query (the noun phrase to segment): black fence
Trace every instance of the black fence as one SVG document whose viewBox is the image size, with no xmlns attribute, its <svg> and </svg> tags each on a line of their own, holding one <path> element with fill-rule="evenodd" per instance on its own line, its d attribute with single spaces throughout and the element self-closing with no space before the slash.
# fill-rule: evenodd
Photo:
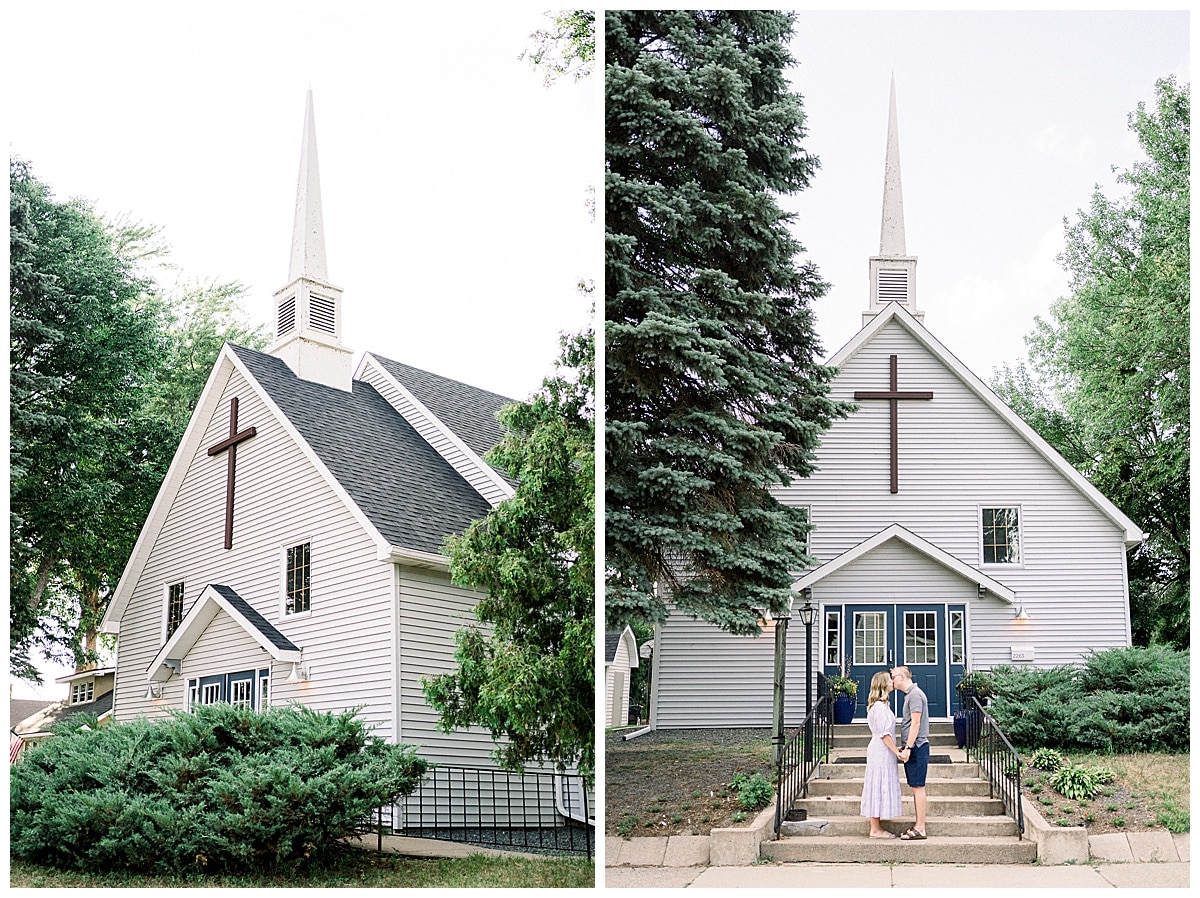
<svg viewBox="0 0 1200 898">
<path fill-rule="evenodd" d="M 831 697 L 827 694 L 822 694 L 811 712 L 784 745 L 777 764 L 776 777 L 776 811 L 774 832 L 777 838 L 783 822 L 797 797 L 805 797 L 807 793 L 807 784 L 820 763 L 828 761 L 833 729 Z"/>
<path fill-rule="evenodd" d="M 430 769 L 415 793 L 393 806 L 379 807 L 366 829 L 378 833 L 379 851 L 386 834 L 451 841 L 492 848 L 542 854 L 593 855 L 595 848 L 595 824 L 586 786 L 580 775 L 543 772 L 513 773 L 497 769 L 438 766 Z"/>
<path fill-rule="evenodd" d="M 967 759 L 976 761 L 990 785 L 990 797 L 1002 799 L 1006 812 L 1017 822 L 1019 837 L 1025 832 L 1022 803 L 1022 772 L 1023 762 L 1019 754 L 1002 732 L 994 719 L 988 715 L 976 697 L 970 697 L 964 702 L 967 706 L 967 734 L 966 749 Z"/>
</svg>

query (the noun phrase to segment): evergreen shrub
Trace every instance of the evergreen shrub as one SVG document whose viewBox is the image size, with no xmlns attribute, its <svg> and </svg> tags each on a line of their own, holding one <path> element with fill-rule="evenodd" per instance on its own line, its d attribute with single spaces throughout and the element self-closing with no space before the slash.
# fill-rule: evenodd
<svg viewBox="0 0 1200 898">
<path fill-rule="evenodd" d="M 1189 653 L 1161 646 L 1110 649 L 1089 654 L 1083 664 L 1043 669 L 1003 666 L 991 670 L 997 692 L 988 710 L 1015 745 L 1108 753 L 1123 753 L 1147 751 L 1186 752 L 1189 748 Z"/>
<path fill-rule="evenodd" d="M 11 771 L 11 852 L 14 857 L 48 866 L 105 873 L 114 870 L 162 873 L 263 871 L 319 862 L 338 842 L 362 827 L 373 810 L 415 790 L 428 766 L 412 747 L 387 744 L 350 712 L 335 716 L 295 706 L 260 713 L 217 703 L 153 723 L 144 719 L 108 725 L 93 731 L 65 732 L 30 750 Z"/>
</svg>

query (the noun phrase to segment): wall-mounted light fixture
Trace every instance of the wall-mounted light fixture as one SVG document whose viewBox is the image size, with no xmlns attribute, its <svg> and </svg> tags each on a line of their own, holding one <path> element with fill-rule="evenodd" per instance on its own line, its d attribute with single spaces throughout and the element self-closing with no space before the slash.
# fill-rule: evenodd
<svg viewBox="0 0 1200 898">
<path fill-rule="evenodd" d="M 289 683 L 294 684 L 310 680 L 309 670 L 298 662 L 294 662 L 292 670 L 286 681 Z"/>
<path fill-rule="evenodd" d="M 1021 621 L 1025 621 L 1029 620 L 1029 617 L 1025 610 L 1023 606 L 1023 600 L 1019 606 L 1018 610 L 1015 616 L 1015 620 Z"/>
<path fill-rule="evenodd" d="M 157 700 L 162 698 L 162 684 L 157 682 L 150 682 L 148 686 L 145 698 L 149 700 Z"/>
</svg>

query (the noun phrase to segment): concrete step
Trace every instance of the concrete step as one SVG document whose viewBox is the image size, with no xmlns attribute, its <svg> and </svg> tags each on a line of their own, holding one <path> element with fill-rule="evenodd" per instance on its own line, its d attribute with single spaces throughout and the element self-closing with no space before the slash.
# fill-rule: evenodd
<svg viewBox="0 0 1200 898">
<path fill-rule="evenodd" d="M 857 745 L 864 755 L 872 735 L 865 728 L 860 731 L 842 727 L 834 727 L 831 745 L 836 749 L 843 749 Z M 930 733 L 929 740 L 932 754 L 946 753 L 938 750 L 949 748 L 957 749 L 957 743 L 953 733 Z M 899 736 L 896 743 L 899 744 Z"/>
<path fill-rule="evenodd" d="M 960 777 L 954 778 L 936 777 L 929 775 L 926 781 L 927 789 L 935 791 L 941 796 L 989 796 L 992 792 L 987 782 L 977 777 Z M 833 779 L 819 778 L 810 781 L 808 791 L 809 797 L 857 795 L 861 797 L 864 782 L 862 778 L 856 779 Z M 909 792 L 908 787 L 901 777 L 901 792 Z"/>
<path fill-rule="evenodd" d="M 954 778 L 980 777 L 979 765 L 975 763 L 956 762 L 947 764 L 931 764 L 928 769 L 927 780 Z M 819 776 L 824 779 L 857 779 L 861 782 L 865 775 L 866 763 L 829 763 L 821 765 Z M 904 781 L 904 765 L 899 765 L 901 781 Z"/>
<path fill-rule="evenodd" d="M 986 836 L 963 837 L 930 835 L 927 840 L 906 842 L 899 839 L 871 839 L 866 836 L 833 836 L 825 838 L 787 838 L 763 843 L 760 849 L 761 856 L 774 861 L 834 863 L 838 862 L 909 863 L 1000 864 L 1030 864 L 1036 859 L 1037 850 L 1035 842 L 1019 840 L 1014 837 Z"/>
<path fill-rule="evenodd" d="M 934 791 L 927 791 L 927 817 L 969 817 L 998 816 L 1005 814 L 1003 803 L 1000 799 L 971 796 L 947 796 Z M 856 795 L 813 797 L 798 799 L 793 803 L 793 807 L 807 811 L 808 817 L 851 816 L 859 815 L 861 804 L 861 788 Z M 912 817 L 914 813 L 913 800 L 908 790 L 902 790 L 902 816 Z"/>
<path fill-rule="evenodd" d="M 926 833 L 931 836 L 978 837 L 1018 837 L 1018 828 L 1016 822 L 1008 816 L 987 816 L 983 817 L 926 817 Z M 810 818 L 803 821 L 783 821 L 780 834 L 790 837 L 823 837 L 848 836 L 867 837 L 870 828 L 868 820 L 860 816 L 835 816 L 829 817 Z M 880 821 L 883 828 L 898 835 L 912 825 L 911 817 Z"/>
</svg>

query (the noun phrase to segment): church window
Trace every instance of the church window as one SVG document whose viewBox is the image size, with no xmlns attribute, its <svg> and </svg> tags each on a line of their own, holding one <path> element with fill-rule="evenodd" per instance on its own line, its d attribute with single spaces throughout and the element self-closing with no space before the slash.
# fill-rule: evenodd
<svg viewBox="0 0 1200 898">
<path fill-rule="evenodd" d="M 72 684 L 70 705 L 88 703 L 94 700 L 94 680 L 89 680 Z"/>
<path fill-rule="evenodd" d="M 840 610 L 827 610 L 825 617 L 825 665 L 839 665 L 841 657 L 840 636 Z"/>
<path fill-rule="evenodd" d="M 167 592 L 166 638 L 170 638 L 182 622 L 184 601 L 184 582 L 168 585 Z"/>
<path fill-rule="evenodd" d="M 188 706 L 189 710 L 199 705 L 227 702 L 234 707 L 262 711 L 268 707 L 269 685 L 269 669 L 248 670 L 230 674 L 220 674 L 189 679 L 187 683 Z"/>
<path fill-rule="evenodd" d="M 854 650 L 853 661 L 854 665 L 871 664 L 886 664 L 886 614 L 881 612 L 854 612 Z"/>
<path fill-rule="evenodd" d="M 305 543 L 287 549 L 285 593 L 286 600 L 285 611 L 288 615 L 308 612 L 311 608 L 310 589 L 310 543 Z"/>
<path fill-rule="evenodd" d="M 904 650 L 905 664 L 921 665 L 937 663 L 937 616 L 935 612 L 906 612 L 904 614 Z"/>
<path fill-rule="evenodd" d="M 965 628 L 964 613 L 960 611 L 950 611 L 950 663 L 956 665 L 965 665 Z"/>
<path fill-rule="evenodd" d="M 982 511 L 981 531 L 982 537 L 982 549 L 981 556 L 983 564 L 1017 564 L 1021 563 L 1020 530 L 1020 507 L 984 507 Z"/>
</svg>

